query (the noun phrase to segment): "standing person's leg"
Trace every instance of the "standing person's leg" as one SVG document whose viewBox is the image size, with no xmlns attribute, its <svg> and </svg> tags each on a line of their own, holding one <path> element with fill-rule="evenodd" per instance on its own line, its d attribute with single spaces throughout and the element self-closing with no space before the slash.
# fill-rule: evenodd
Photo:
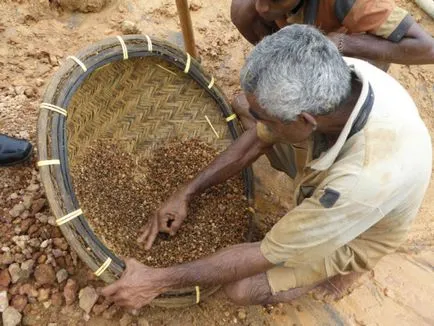
<svg viewBox="0 0 434 326">
<path fill-rule="evenodd" d="M 0 133 L 0 167 L 16 165 L 22 163 L 26 161 L 31 157 L 32 149 L 32 145 L 26 140 L 13 138 Z"/>
</svg>

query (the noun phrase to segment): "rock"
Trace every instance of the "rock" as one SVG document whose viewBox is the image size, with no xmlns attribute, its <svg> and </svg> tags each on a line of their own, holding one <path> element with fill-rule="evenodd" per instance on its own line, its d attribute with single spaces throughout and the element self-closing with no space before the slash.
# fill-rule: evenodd
<svg viewBox="0 0 434 326">
<path fill-rule="evenodd" d="M 98 12 L 102 10 L 104 6 L 105 6 L 111 1 L 109 0 L 54 0 L 56 1 L 52 1 L 52 2 L 65 9 L 73 11 L 77 11 L 86 13 L 89 12 Z"/>
<path fill-rule="evenodd" d="M 53 249 L 52 252 L 53 256 L 56 258 L 64 256 L 64 252 L 62 250 L 58 249 Z"/>
<path fill-rule="evenodd" d="M 58 283 L 61 283 L 67 279 L 69 275 L 68 276 L 68 272 L 64 269 L 60 269 L 56 274 L 56 276 Z"/>
<path fill-rule="evenodd" d="M 35 233 L 39 230 L 39 224 L 38 226 L 36 223 L 34 224 L 29 227 L 29 229 L 27 233 L 29 234 L 29 236 L 34 234 Z"/>
<path fill-rule="evenodd" d="M 1 255 L 0 256 L 0 265 L 10 265 L 14 260 L 12 253 L 9 251 Z"/>
<path fill-rule="evenodd" d="M 16 309 L 12 307 L 8 307 L 3 313 L 2 317 L 3 319 L 3 326 L 15 326 L 20 324 L 22 316 L 21 315 Z"/>
<path fill-rule="evenodd" d="M 116 305 L 112 304 L 103 314 L 103 318 L 110 320 L 113 319 L 114 315 L 119 311 L 119 309 Z"/>
<path fill-rule="evenodd" d="M 47 258 L 47 256 L 43 254 L 38 258 L 37 262 L 38 260 L 38 264 L 44 264 L 46 262 Z"/>
<path fill-rule="evenodd" d="M 28 259 L 30 260 L 27 260 L 21 264 L 21 279 L 28 279 L 33 271 L 33 267 L 35 263 L 36 262 L 32 259 Z"/>
<path fill-rule="evenodd" d="M 23 232 L 27 232 L 32 224 L 36 222 L 32 219 L 25 219 L 21 222 L 20 227 L 21 231 Z"/>
<path fill-rule="evenodd" d="M 30 184 L 26 189 L 27 191 L 32 192 L 36 192 L 38 191 L 40 187 L 39 184 Z"/>
<path fill-rule="evenodd" d="M 27 235 L 19 235 L 21 236 L 16 236 L 12 237 L 12 240 L 16 245 L 22 249 L 25 249 L 27 243 L 29 239 L 29 236 Z"/>
<path fill-rule="evenodd" d="M 16 218 L 14 217 L 18 217 L 21 213 L 25 211 L 26 208 L 25 207 L 23 203 L 18 203 L 20 204 L 16 204 L 9 212 L 10 216 Z"/>
<path fill-rule="evenodd" d="M 238 310 L 238 318 L 241 320 L 245 320 L 247 316 L 246 312 L 244 310 L 240 310 L 239 312 Z"/>
<path fill-rule="evenodd" d="M 26 209 L 30 209 L 32 205 L 32 201 L 33 197 L 32 195 L 25 195 L 23 198 L 23 204 Z"/>
<path fill-rule="evenodd" d="M 35 248 L 39 248 L 41 244 L 40 240 L 36 238 L 31 238 L 33 239 L 30 239 L 28 243 L 31 247 Z"/>
<path fill-rule="evenodd" d="M 76 281 L 72 279 L 68 279 L 63 292 L 65 299 L 66 304 L 69 305 L 73 303 L 76 299 L 77 297 L 78 285 Z"/>
<path fill-rule="evenodd" d="M 122 33 L 126 35 L 129 34 L 140 34 L 141 32 L 135 23 L 127 20 L 126 20 L 122 22 L 120 28 Z"/>
<path fill-rule="evenodd" d="M 148 320 L 144 318 L 140 318 L 138 321 L 138 326 L 149 326 L 149 324 Z"/>
<path fill-rule="evenodd" d="M 14 200 L 18 198 L 18 194 L 14 192 L 15 193 L 13 193 L 8 197 L 12 200 Z"/>
<path fill-rule="evenodd" d="M 33 87 L 29 87 L 24 90 L 24 94 L 27 98 L 31 98 L 35 97 L 35 96 L 37 93 L 36 89 L 33 88 Z"/>
<path fill-rule="evenodd" d="M 55 323 L 48 323 L 48 325 L 46 326 L 56 326 L 59 324 Z"/>
<path fill-rule="evenodd" d="M 49 265 L 45 264 L 41 264 L 36 267 L 34 274 L 35 278 L 38 283 L 42 285 L 47 284 L 52 284 L 56 281 L 56 276 L 53 267 Z"/>
<path fill-rule="evenodd" d="M 48 222 L 47 220 L 48 224 L 49 224 L 53 226 L 57 226 L 56 220 L 54 216 L 49 216 L 48 218 Z"/>
<path fill-rule="evenodd" d="M 120 326 L 130 326 L 132 323 L 132 316 L 130 314 L 126 313 L 125 313 L 119 321 Z"/>
<path fill-rule="evenodd" d="M 80 308 L 84 310 L 87 314 L 89 314 L 92 308 L 97 301 L 98 299 L 98 295 L 96 291 L 93 287 L 89 286 L 87 286 L 80 291 L 79 296 L 79 304 Z"/>
<path fill-rule="evenodd" d="M 13 283 L 17 283 L 21 276 L 21 271 L 20 267 L 18 263 L 12 263 L 8 268 L 9 272 L 12 282 Z"/>
<path fill-rule="evenodd" d="M 23 285 L 19 288 L 19 294 L 22 295 L 26 295 L 30 298 L 36 298 L 38 295 L 39 294 L 34 285 L 28 283 Z"/>
<path fill-rule="evenodd" d="M 37 220 L 43 224 L 49 223 L 48 222 L 48 216 L 45 215 L 40 213 L 36 213 L 35 216 Z"/>
<path fill-rule="evenodd" d="M 24 254 L 18 253 L 14 255 L 14 260 L 16 263 L 20 263 L 24 262 L 25 258 Z"/>
<path fill-rule="evenodd" d="M 43 302 L 49 299 L 49 298 L 51 291 L 50 289 L 41 288 L 40 290 L 39 288 L 38 296 L 37 298 L 39 302 Z"/>
<path fill-rule="evenodd" d="M 54 306 L 58 307 L 62 306 L 63 302 L 63 297 L 62 293 L 58 292 L 54 293 L 53 293 L 51 297 L 51 301 Z"/>
<path fill-rule="evenodd" d="M 65 239 L 61 238 L 54 238 L 53 241 L 54 246 L 58 248 L 63 250 L 67 250 L 68 248 L 68 244 Z"/>
<path fill-rule="evenodd" d="M 47 302 L 43 302 L 43 304 L 44 308 L 48 309 L 51 305 L 51 301 L 45 301 Z"/>
<path fill-rule="evenodd" d="M 98 316 L 102 314 L 104 312 L 109 308 L 110 304 L 110 303 L 106 301 L 100 304 L 95 304 L 92 310 L 94 314 Z"/>
<path fill-rule="evenodd" d="M 20 216 L 23 220 L 28 218 L 30 214 L 28 210 L 25 210 Z"/>
<path fill-rule="evenodd" d="M 8 269 L 4 269 L 0 271 L 0 291 L 5 290 L 7 289 L 11 281 L 11 278 Z"/>
<path fill-rule="evenodd" d="M 13 297 L 11 301 L 11 306 L 15 308 L 17 311 L 22 312 L 26 306 L 28 302 L 27 297 L 23 295 L 17 295 Z"/>
<path fill-rule="evenodd" d="M 194 2 L 191 2 L 189 6 L 189 9 L 192 11 L 197 11 L 202 8 L 202 5 Z"/>
<path fill-rule="evenodd" d="M 48 240 L 44 240 L 40 245 L 40 248 L 44 248 L 48 247 L 48 245 L 52 243 L 52 239 L 46 239 Z"/>
<path fill-rule="evenodd" d="M 31 215 L 34 215 L 42 210 L 46 204 L 46 200 L 45 198 L 41 198 L 36 200 L 32 203 L 31 210 Z M 48 219 L 47 220 L 48 222 Z"/>
<path fill-rule="evenodd" d="M 7 295 L 7 291 L 1 291 L 0 294 L 0 312 L 3 313 L 9 305 L 9 303 Z"/>
</svg>

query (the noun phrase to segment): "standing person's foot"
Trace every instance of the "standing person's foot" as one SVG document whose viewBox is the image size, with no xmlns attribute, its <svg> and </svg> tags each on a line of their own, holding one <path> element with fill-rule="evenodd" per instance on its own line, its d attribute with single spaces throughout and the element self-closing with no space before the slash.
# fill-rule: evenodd
<svg viewBox="0 0 434 326">
<path fill-rule="evenodd" d="M 242 94 L 237 95 L 232 101 L 231 105 L 234 112 L 238 117 L 240 119 L 241 123 L 245 130 L 249 129 L 255 126 L 256 125 L 256 121 L 251 115 L 249 112 L 249 107 L 250 107 L 246 97 L 243 92 Z"/>
<path fill-rule="evenodd" d="M 26 140 L 13 138 L 2 134 L 0 134 L 0 167 L 9 166 L 19 164 L 24 162 L 28 160 L 31 156 L 32 150 L 32 146 L 30 142 Z"/>
</svg>

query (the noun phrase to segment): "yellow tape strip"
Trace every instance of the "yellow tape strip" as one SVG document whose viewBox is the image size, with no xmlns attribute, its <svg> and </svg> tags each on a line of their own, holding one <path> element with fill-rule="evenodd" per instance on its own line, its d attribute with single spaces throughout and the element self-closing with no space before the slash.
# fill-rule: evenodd
<svg viewBox="0 0 434 326">
<path fill-rule="evenodd" d="M 45 109 L 50 110 L 56 112 L 65 116 L 67 116 L 67 112 L 66 110 L 62 108 L 49 103 L 41 103 L 40 106 L 41 109 Z"/>
<path fill-rule="evenodd" d="M 225 118 L 226 122 L 229 122 L 235 119 L 237 116 L 236 114 L 233 114 Z"/>
<path fill-rule="evenodd" d="M 205 117 L 205 118 L 208 123 L 210 126 L 212 130 L 216 136 L 218 139 L 219 137 L 219 135 L 213 126 L 211 122 L 207 116 L 206 114 Z"/>
<path fill-rule="evenodd" d="M 214 80 L 215 82 L 213 75 L 212 78 L 208 86 L 208 89 L 211 89 L 213 87 L 214 83 Z"/>
<path fill-rule="evenodd" d="M 184 73 L 188 73 L 190 69 L 191 61 L 191 57 L 189 53 L 187 53 L 187 58 L 186 65 L 184 71 Z"/>
<path fill-rule="evenodd" d="M 149 52 L 152 52 L 153 50 L 152 42 L 149 36 L 147 35 L 145 35 L 146 39 L 147 39 L 148 49 Z"/>
<path fill-rule="evenodd" d="M 118 39 L 121 45 L 123 53 L 123 58 L 124 60 L 128 59 L 128 52 L 127 47 L 123 39 L 121 38 L 123 37 L 117 36 Z"/>
<path fill-rule="evenodd" d="M 60 160 L 58 159 L 53 159 L 51 160 L 42 160 L 37 162 L 37 166 L 39 167 L 51 165 L 60 165 Z"/>
<path fill-rule="evenodd" d="M 196 303 L 197 305 L 200 301 L 200 288 L 199 286 L 195 286 L 196 294 Z"/>
<path fill-rule="evenodd" d="M 59 226 L 64 224 L 79 216 L 83 214 L 82 210 L 80 209 L 77 210 L 72 212 L 56 220 L 56 224 Z"/>
<path fill-rule="evenodd" d="M 104 263 L 94 272 L 94 275 L 98 276 L 98 277 L 108 268 L 112 261 L 112 260 L 109 256 Z"/>
<path fill-rule="evenodd" d="M 67 59 L 71 59 L 77 63 L 82 69 L 85 73 L 87 70 L 87 69 L 83 62 L 81 60 L 74 56 L 68 56 Z"/>
</svg>

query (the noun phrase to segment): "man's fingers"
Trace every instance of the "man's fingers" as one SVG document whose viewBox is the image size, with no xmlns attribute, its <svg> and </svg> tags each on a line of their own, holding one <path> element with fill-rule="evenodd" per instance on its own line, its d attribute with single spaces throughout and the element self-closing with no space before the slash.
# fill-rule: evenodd
<svg viewBox="0 0 434 326">
<path fill-rule="evenodd" d="M 140 232 L 144 232 L 138 237 L 137 241 L 140 243 L 143 243 L 147 238 L 150 232 L 151 226 L 152 221 L 150 221 L 142 228 L 141 228 Z"/>
<path fill-rule="evenodd" d="M 173 221 L 171 225 L 170 229 L 168 233 L 172 236 L 176 234 L 177 230 L 178 231 L 182 224 L 182 219 L 179 218 L 174 220 Z"/>
<path fill-rule="evenodd" d="M 154 242 L 159 230 L 158 229 L 158 221 L 155 219 L 151 227 L 150 232 L 148 235 L 147 242 L 145 246 L 145 249 L 148 250 L 152 247 L 153 242 Z"/>
<path fill-rule="evenodd" d="M 114 296 L 119 289 L 121 285 L 120 286 L 120 281 L 117 281 L 107 286 L 102 289 L 101 290 L 101 294 L 106 297 Z"/>
<path fill-rule="evenodd" d="M 169 221 L 171 221 L 170 217 L 166 217 L 162 220 L 160 220 L 159 231 L 161 232 L 170 233 L 171 231 L 171 227 L 168 226 Z"/>
</svg>

